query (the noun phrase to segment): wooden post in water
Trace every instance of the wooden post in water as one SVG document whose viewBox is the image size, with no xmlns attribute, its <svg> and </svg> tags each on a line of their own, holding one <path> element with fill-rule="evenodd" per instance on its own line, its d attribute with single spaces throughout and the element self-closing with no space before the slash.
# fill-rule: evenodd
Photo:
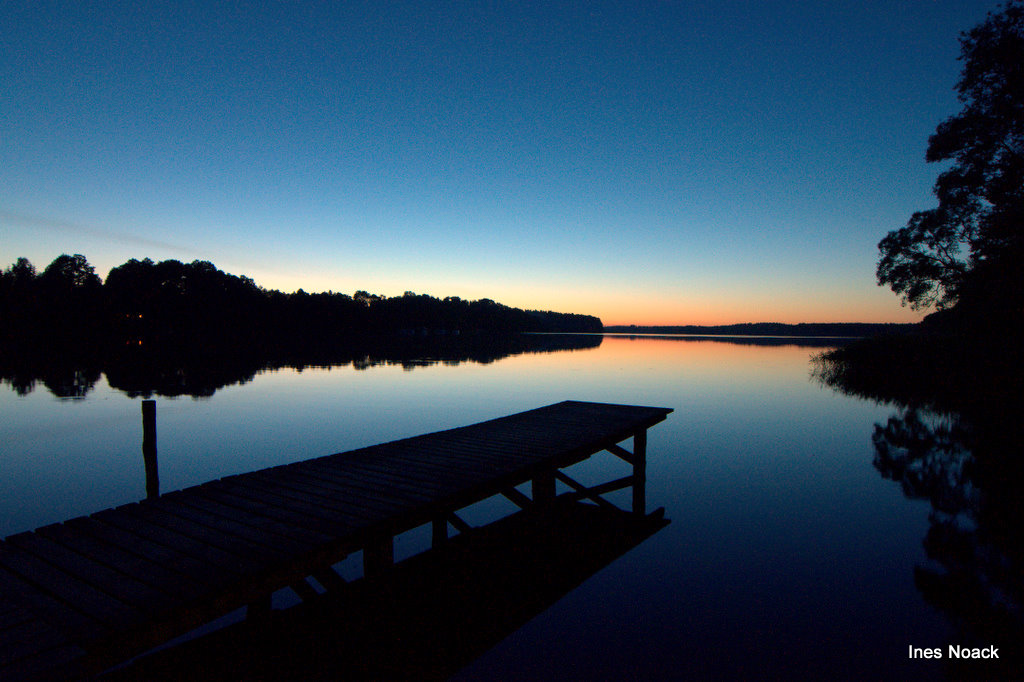
<svg viewBox="0 0 1024 682">
<path fill-rule="evenodd" d="M 252 620 L 264 620 L 268 618 L 273 610 L 272 599 L 272 594 L 268 593 L 260 598 L 248 604 L 246 612 L 246 618 Z"/>
<path fill-rule="evenodd" d="M 144 459 L 146 482 L 147 499 L 153 499 L 159 496 L 159 484 L 157 450 L 156 417 L 156 400 L 142 400 L 143 440 L 142 448 Z"/>
<path fill-rule="evenodd" d="M 634 433 L 634 451 L 632 496 L 632 510 L 634 514 L 642 516 L 646 514 L 645 508 L 646 466 L 646 452 L 647 432 L 645 428 Z"/>
</svg>

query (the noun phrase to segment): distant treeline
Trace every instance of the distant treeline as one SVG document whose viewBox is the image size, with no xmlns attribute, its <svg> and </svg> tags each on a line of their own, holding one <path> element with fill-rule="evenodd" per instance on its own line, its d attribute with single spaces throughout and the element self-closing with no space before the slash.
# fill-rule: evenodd
<svg viewBox="0 0 1024 682">
<path fill-rule="evenodd" d="M 592 316 L 512 308 L 487 299 L 469 301 L 456 297 L 440 298 L 408 292 L 398 297 L 385 297 L 358 290 L 355 294 L 286 292 L 261 288 L 251 278 L 224 273 L 209 262 L 131 260 L 111 270 L 104 282 L 83 255 L 60 255 L 40 273 L 23 257 L 0 274 L 0 343 L 7 347 L 59 342 L 210 346 L 220 347 L 237 343 L 327 345 L 352 338 L 378 336 L 430 336 L 530 332 L 601 332 L 601 320 Z"/>
<path fill-rule="evenodd" d="M 687 325 L 683 326 L 608 326 L 603 329 L 608 333 L 661 334 L 726 335 L 762 336 L 821 337 L 865 337 L 883 334 L 897 334 L 906 333 L 916 328 L 917 324 L 881 323 L 805 323 L 795 324 L 773 323 L 746 323 L 741 324 L 710 326 Z"/>
</svg>

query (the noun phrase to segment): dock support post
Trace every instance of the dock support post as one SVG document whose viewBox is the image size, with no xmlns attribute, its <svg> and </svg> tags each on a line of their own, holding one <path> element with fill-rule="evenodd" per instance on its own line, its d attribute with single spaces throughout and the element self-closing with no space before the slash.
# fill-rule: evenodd
<svg viewBox="0 0 1024 682">
<path fill-rule="evenodd" d="M 532 494 L 533 502 L 539 506 L 545 506 L 553 503 L 556 496 L 555 474 L 554 470 L 544 470 L 536 475 L 532 480 Z"/>
<path fill-rule="evenodd" d="M 157 450 L 156 417 L 156 400 L 142 400 L 143 440 L 142 448 L 144 460 L 146 483 L 146 495 L 148 499 L 159 497 L 159 484 Z"/>
<path fill-rule="evenodd" d="M 364 577 L 373 577 L 385 571 L 393 565 L 394 560 L 393 537 L 389 534 L 372 539 L 363 549 L 363 571 Z"/>
<path fill-rule="evenodd" d="M 445 517 L 435 518 L 432 522 L 432 547 L 436 549 L 441 547 L 448 542 L 448 523 Z"/>
<path fill-rule="evenodd" d="M 268 618 L 272 611 L 272 595 L 269 593 L 248 604 L 246 612 L 246 618 L 250 620 L 264 620 Z"/>
<path fill-rule="evenodd" d="M 646 500 L 646 455 L 647 429 L 642 429 L 634 433 L 634 451 L 632 495 L 632 510 L 634 514 L 642 516 L 646 514 L 645 506 Z"/>
</svg>

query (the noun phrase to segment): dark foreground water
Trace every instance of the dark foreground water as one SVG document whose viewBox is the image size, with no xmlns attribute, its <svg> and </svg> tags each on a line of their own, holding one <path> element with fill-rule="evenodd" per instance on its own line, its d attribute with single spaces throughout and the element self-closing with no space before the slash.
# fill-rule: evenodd
<svg viewBox="0 0 1024 682">
<path fill-rule="evenodd" d="M 648 433 L 647 508 L 664 507 L 670 524 L 606 567 L 459 672 L 456 679 L 760 679 L 765 678 L 938 679 L 964 668 L 951 668 L 946 649 L 974 632 L 922 591 L 922 572 L 941 568 L 925 546 L 937 522 L 935 504 L 907 487 L 907 476 L 879 464 L 878 428 L 907 414 L 899 408 L 841 395 L 812 379 L 810 357 L 821 348 L 787 344 L 758 345 L 723 339 L 609 337 L 593 348 L 514 355 L 490 362 L 413 362 L 266 371 L 201 398 L 157 396 L 160 489 L 165 492 L 226 475 L 465 424 L 568 399 L 664 406 L 676 411 Z M 112 387 L 102 374 L 82 398 L 59 398 L 41 383 L 0 388 L 0 536 L 144 498 L 147 485 L 141 452 L 140 400 Z M 579 476 L 610 479 L 622 475 L 622 462 L 605 452 L 591 459 Z M 911 660 L 910 647 L 942 648 L 944 660 Z M 397 557 L 415 552 L 417 540 L 398 538 Z M 964 674 L 987 677 L 987 662 L 975 662 Z"/>
</svg>

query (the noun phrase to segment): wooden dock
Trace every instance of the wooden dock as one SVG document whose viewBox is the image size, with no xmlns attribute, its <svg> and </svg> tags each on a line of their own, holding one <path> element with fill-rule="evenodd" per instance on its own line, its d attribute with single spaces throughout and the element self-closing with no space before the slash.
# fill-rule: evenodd
<svg viewBox="0 0 1024 682">
<path fill-rule="evenodd" d="M 244 605 L 256 618 L 270 609 L 270 594 L 286 586 L 310 601 L 318 596 L 310 577 L 329 591 L 345 582 L 330 566 L 361 549 L 366 577 L 387 576 L 393 563 L 393 536 L 423 524 L 432 523 L 434 545 L 448 542 L 450 526 L 463 533 L 471 530 L 456 511 L 498 493 L 527 510 L 554 503 L 559 480 L 569 488 L 562 498 L 586 499 L 609 507 L 602 494 L 631 486 L 633 513 L 645 514 L 646 429 L 665 419 L 672 409 L 568 401 L 493 420 L 227 478 L 10 537 L 0 542 L 0 679 L 71 679 L 91 676 Z M 633 465 L 632 475 L 587 489 L 560 470 L 605 449 Z M 515 487 L 530 482 L 530 496 Z M 632 438 L 632 453 L 619 444 Z"/>
</svg>

